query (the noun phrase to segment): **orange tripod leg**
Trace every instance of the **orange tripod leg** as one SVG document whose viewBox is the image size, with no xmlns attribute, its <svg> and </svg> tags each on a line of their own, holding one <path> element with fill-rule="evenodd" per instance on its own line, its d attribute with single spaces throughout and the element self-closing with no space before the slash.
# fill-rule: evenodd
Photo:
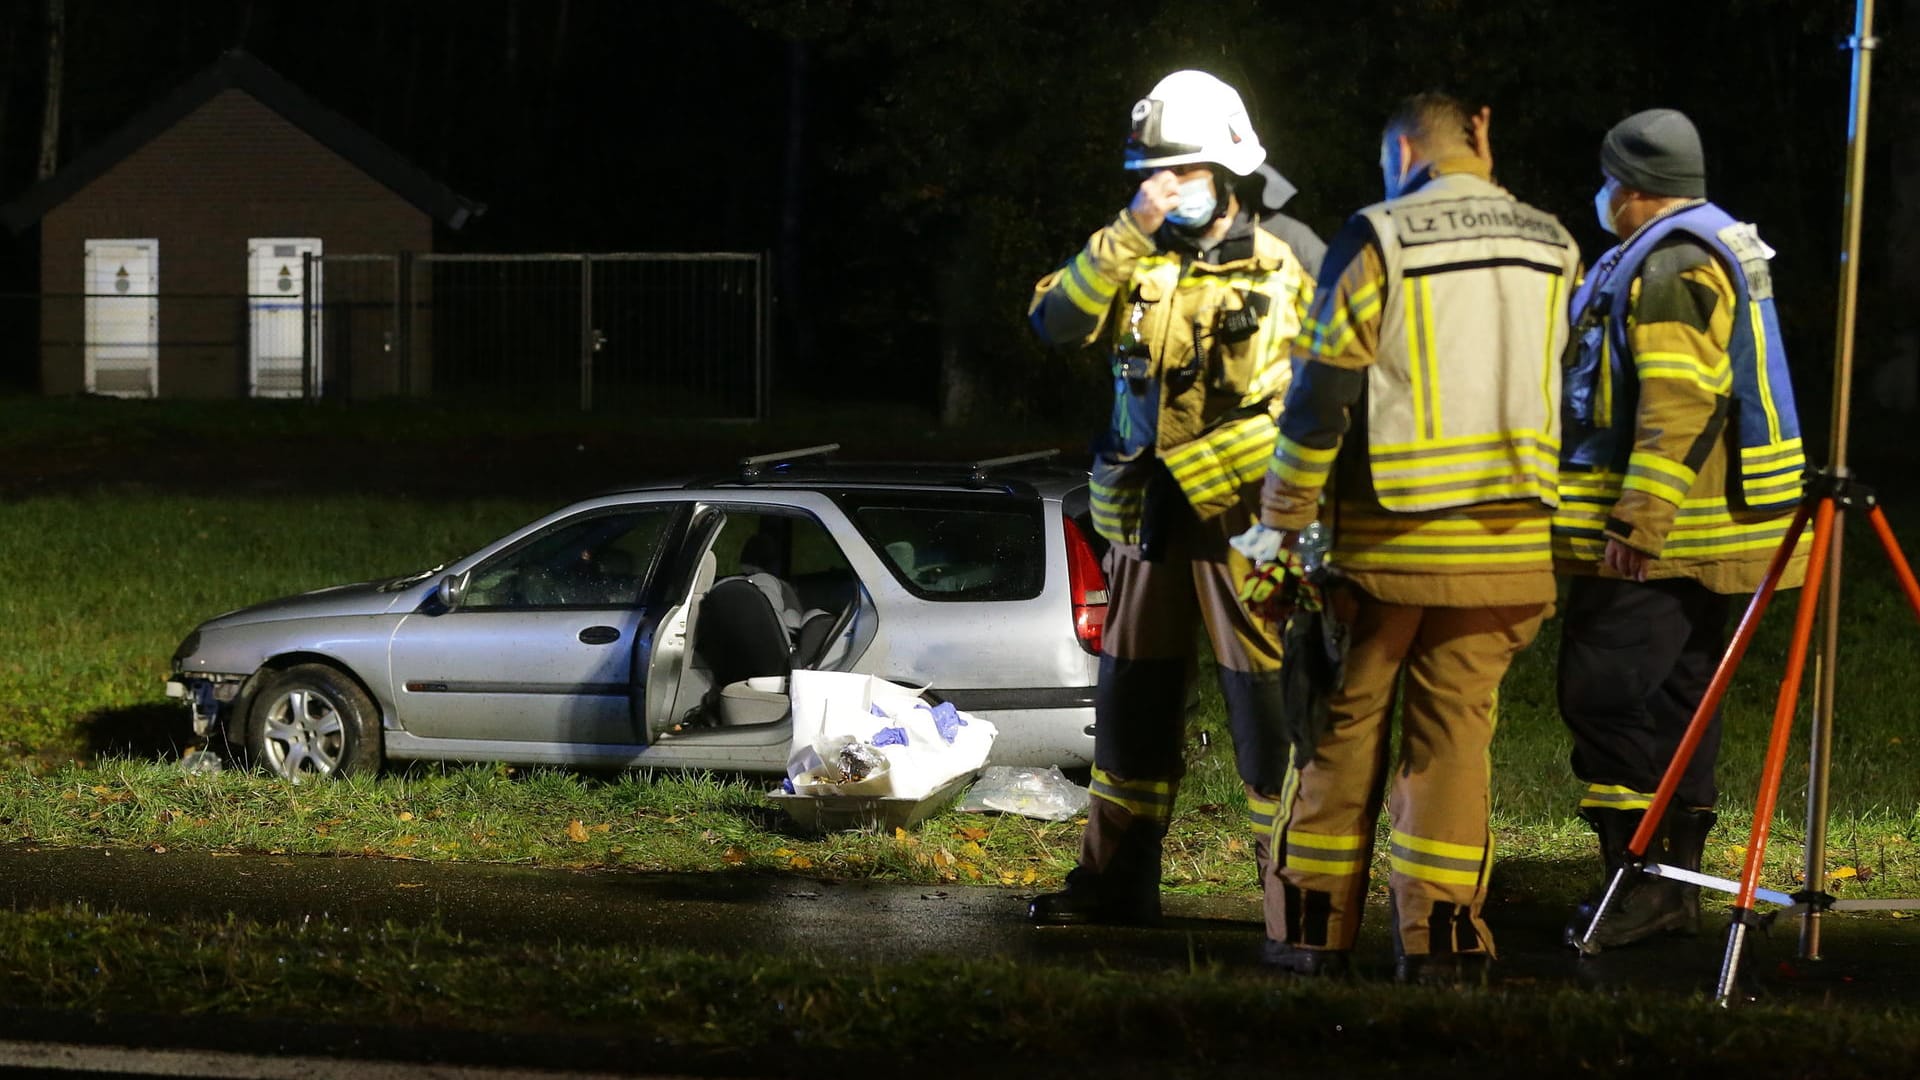
<svg viewBox="0 0 1920 1080">
<path fill-rule="evenodd" d="M 1805 583 L 1797 608 L 1787 667 L 1780 688 L 1747 851 L 1733 908 L 1727 949 L 1716 999 L 1723 1004 L 1729 1000 L 1737 974 L 1740 955 L 1752 917 L 1752 909 L 1782 773 L 1824 575 L 1833 529 L 1835 505 L 1830 499 L 1821 502 L 1816 513 L 1812 545 Z"/>
<path fill-rule="evenodd" d="M 1782 579 L 1807 523 L 1808 507 L 1803 503 L 1798 509 L 1727 649 L 1627 849 L 1632 858 L 1642 857 L 1649 848 L 1663 816 L 1731 682 Z"/>
<path fill-rule="evenodd" d="M 1920 618 L 1920 582 L 1906 559 L 1882 510 L 1877 504 L 1868 511 L 1868 519 L 1875 531 L 1902 587 L 1904 593 L 1917 618 Z"/>
</svg>

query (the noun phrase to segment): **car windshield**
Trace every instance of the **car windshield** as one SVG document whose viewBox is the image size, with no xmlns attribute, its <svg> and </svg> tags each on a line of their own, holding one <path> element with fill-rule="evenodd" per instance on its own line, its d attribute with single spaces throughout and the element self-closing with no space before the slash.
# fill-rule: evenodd
<svg viewBox="0 0 1920 1080">
<path fill-rule="evenodd" d="M 853 522 L 904 586 L 921 599 L 956 602 L 1025 600 L 1040 595 L 1045 577 L 1040 500 L 999 495 L 918 496 L 849 492 L 837 497 Z"/>
</svg>

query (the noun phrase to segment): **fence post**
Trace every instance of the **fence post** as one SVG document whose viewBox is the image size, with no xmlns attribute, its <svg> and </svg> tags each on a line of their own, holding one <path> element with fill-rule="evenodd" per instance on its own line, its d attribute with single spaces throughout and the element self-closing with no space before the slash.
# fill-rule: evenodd
<svg viewBox="0 0 1920 1080">
<path fill-rule="evenodd" d="M 593 404 L 593 344 L 592 271 L 591 256 L 583 253 L 580 257 L 581 265 L 580 380 L 580 409 L 584 412 L 592 411 Z"/>
<path fill-rule="evenodd" d="M 313 353 L 313 290 L 314 254 L 305 250 L 302 254 L 301 323 L 302 397 L 310 401 L 314 399 L 314 390 L 317 382 L 315 365 L 316 359 Z"/>
<path fill-rule="evenodd" d="M 413 291 L 414 253 L 410 251 L 399 251 L 395 259 L 394 304 L 394 349 L 398 366 L 397 392 L 403 397 L 413 397 Z"/>
</svg>

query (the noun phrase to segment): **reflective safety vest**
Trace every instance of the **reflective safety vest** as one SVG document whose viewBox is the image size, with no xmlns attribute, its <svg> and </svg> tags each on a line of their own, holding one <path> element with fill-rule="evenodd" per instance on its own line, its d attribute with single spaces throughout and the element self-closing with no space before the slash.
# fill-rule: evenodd
<svg viewBox="0 0 1920 1080">
<path fill-rule="evenodd" d="M 1379 242 L 1385 272 L 1377 361 L 1368 368 L 1368 457 L 1374 492 L 1382 508 L 1401 513 L 1435 511 L 1519 499 L 1557 506 L 1561 358 L 1568 335 L 1564 303 L 1579 270 L 1578 248 L 1555 217 L 1514 199 L 1506 190 L 1469 173 L 1447 173 L 1406 196 L 1361 210 Z"/>
<path fill-rule="evenodd" d="M 1291 376 L 1289 353 L 1312 282 L 1286 242 L 1257 225 L 1252 227 L 1252 256 L 1213 264 L 1165 250 L 1140 257 L 1126 286 L 1114 299 L 1113 416 L 1098 445 L 1091 480 L 1091 513 L 1096 530 L 1112 543 L 1139 543 L 1148 481 L 1162 464 L 1202 520 L 1250 500 L 1249 488 L 1261 482 L 1277 435 L 1275 416 Z"/>
<path fill-rule="evenodd" d="M 1739 453 L 1729 456 L 1727 489 L 1710 497 L 1723 514 L 1726 509 L 1789 510 L 1799 499 L 1805 463 L 1800 427 L 1767 264 L 1773 253 L 1751 224 L 1741 223 L 1715 205 L 1705 202 L 1658 218 L 1604 256 L 1572 300 L 1578 338 L 1566 375 L 1567 465 L 1593 470 L 1626 473 L 1635 435 L 1639 380 L 1627 333 L 1631 287 L 1644 261 L 1665 238 L 1677 232 L 1694 238 L 1715 254 L 1728 271 L 1737 295 L 1728 354 L 1732 375 L 1730 425 Z"/>
</svg>

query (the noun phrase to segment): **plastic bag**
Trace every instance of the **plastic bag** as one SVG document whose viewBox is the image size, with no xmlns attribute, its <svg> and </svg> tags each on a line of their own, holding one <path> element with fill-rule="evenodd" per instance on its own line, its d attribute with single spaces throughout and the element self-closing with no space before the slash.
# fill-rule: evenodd
<svg viewBox="0 0 1920 1080">
<path fill-rule="evenodd" d="M 794 725 L 787 772 L 795 794 L 860 794 L 922 799 L 953 779 L 983 766 L 997 733 L 993 724 L 955 709 L 949 704 L 931 705 L 922 698 L 921 691 L 868 675 L 803 670 L 794 672 L 789 687 Z M 830 765 L 849 743 L 858 742 L 885 760 L 884 774 L 870 773 L 864 780 L 846 780 Z"/>
<path fill-rule="evenodd" d="M 1066 821 L 1086 811 L 1090 798 L 1088 790 L 1073 783 L 1056 766 L 1045 769 L 1022 767 L 996 766 L 985 769 L 956 808 L 966 812 L 1001 812 L 1050 821 Z"/>
</svg>

